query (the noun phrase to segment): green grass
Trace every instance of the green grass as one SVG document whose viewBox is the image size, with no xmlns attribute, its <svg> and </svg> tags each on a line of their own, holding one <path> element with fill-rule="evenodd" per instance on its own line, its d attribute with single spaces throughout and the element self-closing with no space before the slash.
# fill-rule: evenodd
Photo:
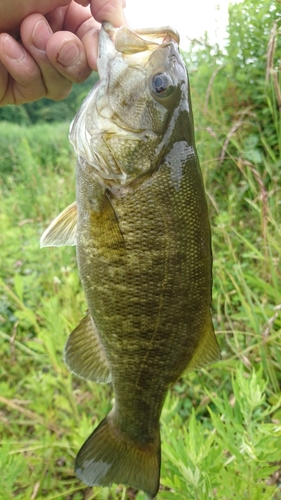
<svg viewBox="0 0 281 500">
<path fill-rule="evenodd" d="M 209 199 L 213 239 L 214 267 L 213 313 L 215 327 L 222 352 L 222 359 L 215 365 L 183 377 L 171 388 L 162 414 L 162 469 L 159 499 L 188 500 L 219 499 L 280 500 L 281 416 L 281 349 L 280 344 L 281 322 L 281 190 L 279 176 L 280 158 L 278 150 L 272 151 L 264 138 L 262 162 L 254 138 L 235 135 L 225 144 L 229 131 L 226 123 L 220 123 L 216 111 L 220 107 L 215 101 L 204 118 L 213 130 L 213 136 L 199 119 L 202 108 L 195 92 L 195 121 L 202 124 L 197 129 L 197 142 Z M 93 428 L 110 409 L 113 395 L 110 387 L 86 382 L 72 376 L 64 366 L 62 355 L 66 338 L 82 317 L 86 307 L 78 276 L 74 248 L 39 249 L 39 238 L 51 220 L 75 198 L 74 158 L 67 140 L 67 124 L 23 127 L 2 123 L 0 128 L 1 203 L 0 224 L 1 267 L 0 274 L 0 348 L 2 353 L 0 371 L 0 499 L 36 500 L 88 500 L 131 499 L 144 500 L 145 494 L 114 485 L 110 488 L 87 488 L 74 477 L 73 464 L 76 453 Z M 223 149 L 225 155 L 224 162 L 219 161 Z"/>
</svg>

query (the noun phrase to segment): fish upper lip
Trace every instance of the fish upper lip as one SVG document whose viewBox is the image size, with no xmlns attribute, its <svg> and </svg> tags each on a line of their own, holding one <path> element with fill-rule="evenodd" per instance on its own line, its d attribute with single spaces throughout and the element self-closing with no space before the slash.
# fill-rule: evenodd
<svg viewBox="0 0 281 500">
<path fill-rule="evenodd" d="M 180 43 L 180 36 L 176 29 L 170 26 L 163 26 L 165 27 L 156 28 L 152 28 L 136 29 L 134 30 L 136 34 L 142 35 L 146 35 L 155 34 L 158 32 L 160 34 L 161 32 L 167 36 L 171 39 L 166 42 L 168 43 L 173 40 L 178 44 Z M 165 38 L 161 45 L 164 41 L 165 44 Z"/>
<path fill-rule="evenodd" d="M 179 46 L 180 37 L 177 31 L 170 26 L 166 26 L 157 28 L 133 29 L 130 29 L 125 26 L 121 26 L 120 28 L 114 28 L 110 22 L 103 22 L 101 31 L 109 37 L 116 51 L 129 54 L 156 49 L 161 45 L 165 45 L 175 41 Z M 102 48 L 102 39 L 99 47 Z M 126 52 L 126 43 L 128 48 L 128 52 Z M 119 37 L 122 39 L 120 43 Z"/>
</svg>

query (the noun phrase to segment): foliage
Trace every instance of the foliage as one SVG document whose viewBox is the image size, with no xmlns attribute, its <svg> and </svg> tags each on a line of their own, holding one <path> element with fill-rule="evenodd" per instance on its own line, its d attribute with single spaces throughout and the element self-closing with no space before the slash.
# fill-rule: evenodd
<svg viewBox="0 0 281 500">
<path fill-rule="evenodd" d="M 247 53 L 259 43 L 258 50 L 265 55 L 277 13 L 267 1 L 247 0 L 230 8 L 229 43 L 224 53 L 216 47 L 201 46 L 186 56 L 190 73 L 198 150 L 210 205 L 214 260 L 213 317 L 223 358 L 213 366 L 185 376 L 171 388 L 162 414 L 162 469 L 159 499 L 190 500 L 281 500 L 280 480 L 281 418 L 281 346 L 281 249 L 280 114 L 278 108 L 278 93 L 272 70 L 266 83 L 267 60 Z M 73 377 L 64 366 L 62 355 L 66 338 L 82 317 L 86 307 L 78 276 L 74 248 L 39 249 L 39 237 L 51 220 L 75 198 L 74 164 L 75 159 L 67 140 L 67 123 L 37 124 L 29 127 L 3 122 L 0 126 L 1 205 L 0 222 L 1 269 L 0 274 L 0 340 L 2 359 L 0 370 L 0 500 L 93 500 L 145 500 L 145 494 L 114 485 L 110 488 L 87 488 L 74 478 L 73 461 L 78 449 L 99 421 L 111 409 L 111 386 L 101 386 Z M 272 68 L 279 65 L 280 38 L 278 25 Z M 255 60 L 244 66 L 240 63 L 243 50 Z M 234 31 L 238 22 L 243 43 L 239 49 Z M 246 30 L 243 19 L 251 16 L 253 28 Z M 257 84 L 252 86 L 246 83 L 250 73 Z"/>
<path fill-rule="evenodd" d="M 213 427 L 210 429 L 196 418 L 195 410 L 192 411 L 187 428 L 182 427 L 180 420 L 176 415 L 177 405 L 177 400 L 169 401 L 164 410 L 163 419 L 164 438 L 163 442 L 164 468 L 165 472 L 163 482 L 173 492 L 165 492 L 160 497 L 164 499 L 179 499 L 202 500 L 222 498 L 267 500 L 272 498 L 275 490 L 274 485 L 270 485 L 268 479 L 279 467 L 273 464 L 280 459 L 281 430 L 280 423 L 272 424 L 268 418 L 270 414 L 280 407 L 281 397 L 274 407 L 267 407 L 265 394 L 266 382 L 263 378 L 262 369 L 258 373 L 254 370 L 247 377 L 241 364 L 232 378 L 233 394 L 230 399 L 228 394 L 224 391 L 221 395 L 208 393 L 210 402 L 214 408 L 208 408 Z"/>
<path fill-rule="evenodd" d="M 247 0 L 229 6 L 228 38 L 224 49 L 209 44 L 207 37 L 202 41 L 194 40 L 190 53 L 186 55 L 186 62 L 191 74 L 193 101 L 195 112 L 198 116 L 197 125 L 213 138 L 222 169 L 228 164 L 223 161 L 241 149 L 246 160 L 255 163 L 260 173 L 267 177 L 263 169 L 264 155 L 268 156 L 270 162 L 277 170 L 280 166 L 281 124 L 280 112 L 281 106 L 281 79 L 280 75 L 281 57 L 281 29 L 280 2 L 269 0 Z M 268 175 L 275 175 L 275 171 Z"/>
</svg>

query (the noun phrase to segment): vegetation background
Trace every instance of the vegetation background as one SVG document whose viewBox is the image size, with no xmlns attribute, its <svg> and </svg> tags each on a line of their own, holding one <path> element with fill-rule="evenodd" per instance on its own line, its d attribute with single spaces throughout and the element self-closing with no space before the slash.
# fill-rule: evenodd
<svg viewBox="0 0 281 500">
<path fill-rule="evenodd" d="M 190 500 L 218 499 L 277 500 L 281 499 L 281 238 L 281 183 L 280 179 L 281 111 L 281 43 L 280 0 L 245 0 L 229 7 L 228 41 L 223 49 L 209 44 L 208 39 L 193 41 L 190 52 L 185 55 L 190 76 L 198 149 L 209 202 L 213 235 L 214 275 L 213 306 L 215 328 L 222 351 L 222 360 L 212 366 L 184 377 L 171 388 L 162 415 L 162 467 L 159 499 Z M 0 499 L 39 500 L 145 499 L 145 494 L 114 485 L 110 488 L 87 488 L 74 478 L 73 463 L 79 447 L 111 406 L 112 392 L 110 386 L 101 386 L 74 378 L 64 366 L 62 355 L 66 338 L 82 317 L 86 307 L 78 276 L 74 248 L 39 250 L 39 238 L 52 219 L 75 197 L 74 156 L 67 138 L 68 125 L 97 75 L 93 75 L 85 84 L 75 87 L 68 99 L 58 104 L 45 100 L 19 107 L 0 108 L 1 233 L 0 312 L 1 375 L 0 380 Z"/>
</svg>

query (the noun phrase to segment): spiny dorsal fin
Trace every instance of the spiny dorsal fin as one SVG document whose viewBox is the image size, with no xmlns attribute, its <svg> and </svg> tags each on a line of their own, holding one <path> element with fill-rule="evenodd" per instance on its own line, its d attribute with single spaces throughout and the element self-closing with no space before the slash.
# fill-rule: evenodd
<svg viewBox="0 0 281 500">
<path fill-rule="evenodd" d="M 150 498 L 154 498 L 158 492 L 159 486 L 160 460 L 160 439 L 159 430 L 155 431 L 154 441 L 143 444 L 137 442 L 119 430 L 114 420 L 114 409 L 99 425 L 92 434 L 86 441 L 78 453 L 75 463 L 75 472 L 78 478 L 86 484 L 91 486 L 95 485 L 108 486 L 113 483 L 129 485 L 134 488 L 143 490 Z"/>
<path fill-rule="evenodd" d="M 77 213 L 77 207 L 76 202 L 74 202 L 60 213 L 53 221 L 43 234 L 40 240 L 40 247 L 57 246 L 75 246 L 76 244 Z"/>
<path fill-rule="evenodd" d="M 107 383 L 111 381 L 111 376 L 106 355 L 93 320 L 89 312 L 70 335 L 65 346 L 65 362 L 71 372 L 80 377 L 86 379 L 102 383 Z"/>
</svg>

